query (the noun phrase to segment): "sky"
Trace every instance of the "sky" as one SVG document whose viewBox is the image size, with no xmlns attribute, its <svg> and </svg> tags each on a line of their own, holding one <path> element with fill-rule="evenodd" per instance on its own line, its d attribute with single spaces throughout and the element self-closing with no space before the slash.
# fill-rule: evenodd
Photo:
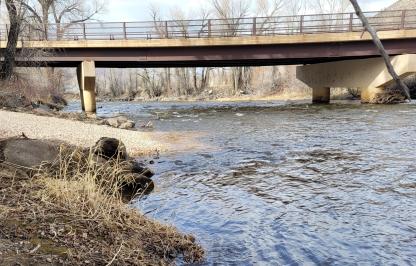
<svg viewBox="0 0 416 266">
<path fill-rule="evenodd" d="M 110 22 L 112 21 L 116 22 L 121 21 L 137 21 L 150 20 L 149 11 L 151 6 L 154 5 L 161 8 L 162 12 L 167 16 L 169 16 L 169 10 L 177 8 L 183 9 L 187 13 L 200 10 L 200 6 L 207 5 L 210 0 L 105 0 L 105 11 L 97 17 L 98 20 Z M 387 7 L 392 4 L 396 0 L 358 0 L 364 10 L 371 11 L 377 11 Z M 0 24 L 3 22 L 1 12 L 5 10 L 4 6 L 0 6 Z M 194 19 L 198 19 L 196 16 Z"/>
<path fill-rule="evenodd" d="M 98 17 L 103 21 L 133 21 L 150 20 L 149 13 L 150 6 L 155 5 L 161 8 L 165 14 L 171 9 L 176 8 L 184 9 L 188 12 L 194 10 L 199 10 L 200 5 L 207 5 L 209 0 L 106 0 L 106 11 Z M 371 11 L 377 11 L 389 6 L 396 1 L 394 0 L 358 0 L 364 10 Z"/>
</svg>

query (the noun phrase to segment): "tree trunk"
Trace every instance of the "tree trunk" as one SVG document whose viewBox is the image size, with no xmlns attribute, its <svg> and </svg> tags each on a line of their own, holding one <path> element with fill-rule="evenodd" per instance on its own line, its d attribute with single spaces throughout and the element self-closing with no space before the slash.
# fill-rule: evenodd
<svg viewBox="0 0 416 266">
<path fill-rule="evenodd" d="M 7 80 L 11 78 L 13 74 L 13 71 L 15 63 L 16 50 L 20 31 L 20 20 L 18 12 L 16 5 L 13 0 L 6 0 L 6 5 L 10 20 L 10 28 L 8 33 L 8 37 L 7 44 L 4 56 L 4 61 L 0 68 L 0 80 Z"/>
<path fill-rule="evenodd" d="M 358 17 L 359 17 L 362 22 L 365 29 L 369 32 L 372 37 L 374 43 L 377 47 L 379 51 L 385 62 L 388 71 L 398 86 L 403 92 L 408 100 L 410 101 L 411 99 L 409 92 L 409 90 L 405 83 L 402 81 L 394 69 L 393 65 L 391 64 L 390 57 L 387 53 L 375 30 L 374 29 L 369 23 L 369 22 L 363 13 L 357 1 L 355 0 L 350 0 L 350 1 L 354 8 Z"/>
<path fill-rule="evenodd" d="M 165 90 L 168 96 L 169 94 L 169 97 L 172 93 L 171 92 L 172 88 L 171 85 L 171 69 L 169 68 L 165 68 Z"/>
<path fill-rule="evenodd" d="M 197 93 L 199 89 L 198 88 L 198 82 L 197 73 L 197 69 L 195 66 L 193 69 L 192 67 L 193 83 L 193 93 Z"/>
</svg>

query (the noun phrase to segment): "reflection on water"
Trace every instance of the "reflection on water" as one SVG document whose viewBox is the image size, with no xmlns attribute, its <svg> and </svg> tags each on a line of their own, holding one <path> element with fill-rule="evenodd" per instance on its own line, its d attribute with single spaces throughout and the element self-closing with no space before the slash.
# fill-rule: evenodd
<svg viewBox="0 0 416 266">
<path fill-rule="evenodd" d="M 195 234 L 207 251 L 207 264 L 260 265 L 279 265 L 318 264 L 343 265 L 347 264 L 380 265 L 388 264 L 405 265 L 416 264 L 416 128 L 416 105 L 379 106 L 352 104 L 337 104 L 318 106 L 277 102 L 256 103 L 160 103 L 142 104 L 120 103 L 103 104 L 101 111 L 107 114 L 125 112 L 138 121 L 158 119 L 153 122 L 157 130 L 168 131 L 194 131 L 203 132 L 201 141 L 218 148 L 162 157 L 155 163 L 157 190 L 146 198 L 136 203 L 137 207 L 157 219 L 171 223 L 183 230 Z"/>
</svg>

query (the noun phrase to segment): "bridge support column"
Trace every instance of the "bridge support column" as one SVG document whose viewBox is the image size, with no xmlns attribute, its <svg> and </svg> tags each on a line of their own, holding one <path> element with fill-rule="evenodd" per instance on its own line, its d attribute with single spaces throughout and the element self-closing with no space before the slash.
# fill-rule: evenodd
<svg viewBox="0 0 416 266">
<path fill-rule="evenodd" d="M 329 92 L 328 88 L 357 88 L 362 91 L 362 103 L 371 103 L 376 96 L 384 91 L 384 88 L 388 87 L 394 82 L 386 67 L 382 58 L 360 59 L 325 63 L 306 65 L 297 67 L 297 78 L 313 89 L 313 102 L 329 99 Z M 396 71 L 400 77 L 404 78 L 409 75 L 416 73 L 416 54 L 409 54 L 391 57 L 391 61 Z"/>
<path fill-rule="evenodd" d="M 95 82 L 96 78 L 95 65 L 95 61 L 83 61 L 77 68 L 77 76 L 79 85 L 81 102 L 82 106 L 82 110 L 87 113 L 96 113 L 96 103 Z"/>
<path fill-rule="evenodd" d="M 328 87 L 317 87 L 312 89 L 312 102 L 318 104 L 326 104 L 330 102 L 330 88 Z"/>
</svg>

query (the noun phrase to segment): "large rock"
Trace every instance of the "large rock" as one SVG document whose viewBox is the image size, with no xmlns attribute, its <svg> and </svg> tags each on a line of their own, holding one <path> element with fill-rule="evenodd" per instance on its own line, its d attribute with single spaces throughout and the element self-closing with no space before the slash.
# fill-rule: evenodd
<svg viewBox="0 0 416 266">
<path fill-rule="evenodd" d="M 35 140 L 23 138 L 14 138 L 0 141 L 0 161 L 5 161 L 13 165 L 28 168 L 34 168 L 46 162 L 51 162 L 55 160 L 59 154 L 59 144 L 49 141 L 39 140 Z"/>
<path fill-rule="evenodd" d="M 60 95 L 50 95 L 49 100 L 49 102 L 60 106 L 67 106 L 68 104 L 67 100 L 62 96 Z"/>
<path fill-rule="evenodd" d="M 145 166 L 144 164 L 139 162 L 135 160 L 129 160 L 127 164 L 126 165 L 126 170 L 132 173 L 133 173 L 150 178 L 154 176 L 154 172 L 150 169 Z"/>
<path fill-rule="evenodd" d="M 133 174 L 130 182 L 125 182 L 122 186 L 122 190 L 123 194 L 126 199 L 130 200 L 137 197 L 139 195 L 143 194 L 147 194 L 154 190 L 154 183 L 150 178 L 137 174 Z"/>
<path fill-rule="evenodd" d="M 121 125 L 120 124 L 117 118 L 110 118 L 106 120 L 108 125 L 112 127 L 117 128 Z"/>
<path fill-rule="evenodd" d="M 97 141 L 97 142 L 93 148 L 93 150 L 95 154 L 105 158 L 106 159 L 114 159 L 118 158 L 121 160 L 127 160 L 128 157 L 125 145 L 119 140 L 114 138 L 110 138 L 104 137 Z"/>
<path fill-rule="evenodd" d="M 46 105 L 40 104 L 35 107 L 32 112 L 35 114 L 43 116 L 54 116 L 54 114 L 50 108 Z"/>
<path fill-rule="evenodd" d="M 118 127 L 121 129 L 131 129 L 135 127 L 135 123 L 131 121 L 128 121 L 123 123 Z"/>
<path fill-rule="evenodd" d="M 24 137 L 19 138 L 13 138 L 0 140 L 0 163 L 5 162 L 9 165 L 19 168 L 23 168 L 29 174 L 33 173 L 32 170 L 38 170 L 42 164 L 45 169 L 51 169 L 47 171 L 59 174 L 60 168 L 59 156 L 61 151 L 61 147 L 66 146 L 64 150 L 74 155 L 71 159 L 71 163 L 77 168 L 83 169 L 86 164 L 90 164 L 89 155 L 90 149 L 77 149 L 77 148 L 58 141 L 35 140 Z M 130 197 L 134 197 L 138 194 L 151 192 L 154 187 L 154 183 L 150 178 L 155 174 L 143 164 L 135 160 L 129 158 L 124 144 L 118 139 L 104 137 L 99 140 L 92 149 L 96 156 L 93 162 L 104 167 L 116 167 L 122 178 L 118 181 L 123 193 Z M 108 177 L 104 174 L 103 178 Z M 89 167 L 84 168 L 89 170 Z"/>
<path fill-rule="evenodd" d="M 107 125 L 112 126 L 110 127 L 125 129 L 130 129 L 135 127 L 135 122 L 131 120 L 124 116 L 116 116 L 118 117 L 114 117 L 106 119 L 106 121 Z"/>
</svg>

